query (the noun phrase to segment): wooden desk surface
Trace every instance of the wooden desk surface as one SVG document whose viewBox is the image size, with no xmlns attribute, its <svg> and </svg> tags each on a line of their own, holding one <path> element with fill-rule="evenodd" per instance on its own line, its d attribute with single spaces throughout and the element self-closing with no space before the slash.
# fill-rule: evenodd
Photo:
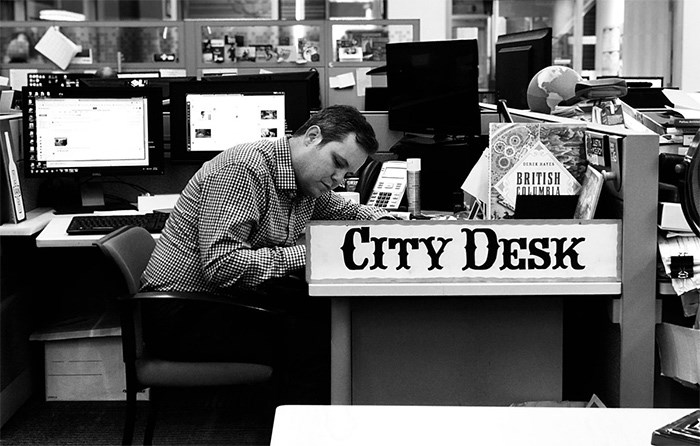
<svg viewBox="0 0 700 446">
<path fill-rule="evenodd" d="M 270 446 L 335 446 L 437 445 L 444 446 L 486 445 L 589 446 L 637 446 L 650 445 L 653 431 L 692 412 L 693 409 L 612 409 L 590 408 L 405 406 L 279 406 L 276 412 Z"/>
</svg>

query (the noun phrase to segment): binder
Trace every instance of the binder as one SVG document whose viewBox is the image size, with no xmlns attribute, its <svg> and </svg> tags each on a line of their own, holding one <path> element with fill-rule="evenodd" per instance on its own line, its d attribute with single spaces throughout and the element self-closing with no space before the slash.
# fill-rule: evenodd
<svg viewBox="0 0 700 446">
<path fill-rule="evenodd" d="M 2 152 L 3 170 L 2 168 L 3 184 L 2 209 L 3 221 L 7 221 L 13 223 L 18 223 L 26 219 L 26 215 L 21 184 L 17 165 L 14 158 L 13 149 L 13 142 L 9 122 L 5 120 L 0 120 L 0 151 Z"/>
</svg>

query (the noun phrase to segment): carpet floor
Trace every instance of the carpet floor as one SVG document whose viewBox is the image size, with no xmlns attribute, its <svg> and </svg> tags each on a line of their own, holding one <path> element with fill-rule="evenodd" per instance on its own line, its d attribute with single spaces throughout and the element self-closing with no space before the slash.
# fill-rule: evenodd
<svg viewBox="0 0 700 446">
<path fill-rule="evenodd" d="M 229 397 L 225 392 L 208 395 L 194 394 L 187 391 L 175 391 L 164 396 L 156 425 L 153 443 L 157 445 L 228 445 L 255 446 L 269 445 L 271 436 L 274 410 L 270 405 L 251 399 L 252 395 L 237 395 Z M 0 429 L 0 445 L 117 445 L 121 443 L 124 414 L 124 403 L 116 401 L 64 402 L 49 402 L 31 399 Z M 146 402 L 139 402 L 134 444 L 142 444 L 148 407 Z"/>
</svg>

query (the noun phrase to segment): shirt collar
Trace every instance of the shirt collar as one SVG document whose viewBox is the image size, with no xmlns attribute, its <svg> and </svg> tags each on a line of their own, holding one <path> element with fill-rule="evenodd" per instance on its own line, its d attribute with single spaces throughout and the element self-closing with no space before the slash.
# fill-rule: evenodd
<svg viewBox="0 0 700 446">
<path fill-rule="evenodd" d="M 284 137 L 276 140 L 274 147 L 275 147 L 275 156 L 277 160 L 277 174 L 275 180 L 276 187 L 280 190 L 284 190 L 296 193 L 297 191 L 296 180 L 291 160 L 291 150 L 289 142 L 289 137 Z"/>
</svg>

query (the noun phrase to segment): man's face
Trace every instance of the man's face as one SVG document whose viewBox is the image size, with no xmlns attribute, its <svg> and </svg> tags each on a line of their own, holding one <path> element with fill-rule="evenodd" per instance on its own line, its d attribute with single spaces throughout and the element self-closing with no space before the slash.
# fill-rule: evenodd
<svg viewBox="0 0 700 446">
<path fill-rule="evenodd" d="M 343 180 L 346 173 L 358 171 L 367 159 L 367 153 L 357 144 L 355 134 L 350 134 L 342 141 L 334 141 L 324 144 L 320 130 L 315 126 L 309 129 L 303 139 L 303 148 L 294 165 L 297 184 L 303 195 L 317 197 L 337 187 Z"/>
</svg>

